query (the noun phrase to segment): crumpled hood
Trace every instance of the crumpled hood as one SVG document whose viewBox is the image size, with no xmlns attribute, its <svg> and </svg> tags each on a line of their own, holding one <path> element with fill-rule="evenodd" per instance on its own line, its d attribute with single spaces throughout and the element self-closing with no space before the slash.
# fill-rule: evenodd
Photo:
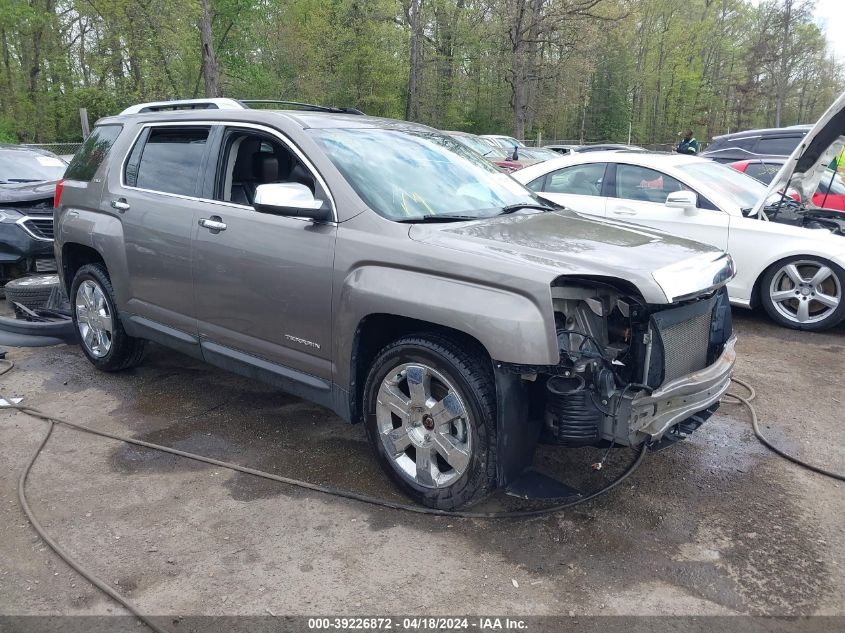
<svg viewBox="0 0 845 633">
<path fill-rule="evenodd" d="M 751 213 L 755 215 L 763 208 L 773 195 L 790 188 L 798 191 L 802 201 L 811 200 L 819 185 L 820 180 L 831 161 L 840 154 L 845 146 L 845 92 L 843 92 L 805 136 L 771 182 L 764 198 L 759 201 Z"/>
<path fill-rule="evenodd" d="M 10 203 L 21 202 L 26 202 L 53 197 L 57 181 L 46 181 L 44 182 L 30 183 L 0 184 L 0 205 L 6 206 L 10 206 Z"/>
<path fill-rule="evenodd" d="M 551 274 L 551 279 L 560 275 L 589 275 L 619 278 L 633 283 L 650 303 L 670 302 L 726 283 L 734 275 L 733 262 L 727 254 L 710 246 L 630 224 L 590 218 L 566 210 L 551 212 L 509 215 L 457 224 L 414 224 L 409 231 L 410 239 L 495 258 L 503 265 L 526 265 Z"/>
</svg>

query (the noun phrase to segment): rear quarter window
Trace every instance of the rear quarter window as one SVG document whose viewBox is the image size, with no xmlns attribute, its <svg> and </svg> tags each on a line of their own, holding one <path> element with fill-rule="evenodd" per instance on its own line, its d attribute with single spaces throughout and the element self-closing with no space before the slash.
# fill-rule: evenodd
<svg viewBox="0 0 845 633">
<path fill-rule="evenodd" d="M 107 157 L 111 148 L 122 130 L 122 125 L 103 125 L 95 127 L 80 149 L 74 156 L 64 175 L 65 179 L 90 182 Z"/>
</svg>

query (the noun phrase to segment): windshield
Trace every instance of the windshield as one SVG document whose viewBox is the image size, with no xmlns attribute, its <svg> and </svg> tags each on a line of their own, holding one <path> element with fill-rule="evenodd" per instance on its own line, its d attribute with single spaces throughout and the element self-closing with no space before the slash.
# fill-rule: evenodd
<svg viewBox="0 0 845 633">
<path fill-rule="evenodd" d="M 755 179 L 720 163 L 710 162 L 696 162 L 680 165 L 678 169 L 713 191 L 721 193 L 732 198 L 741 209 L 751 208 L 766 195 L 767 187 Z"/>
<path fill-rule="evenodd" d="M 67 164 L 57 156 L 30 151 L 23 149 L 0 149 L 0 184 L 16 184 L 20 183 L 52 181 L 59 180 L 65 172 Z"/>
<path fill-rule="evenodd" d="M 489 159 L 503 159 L 505 156 L 500 148 L 492 146 L 481 139 L 473 136 L 455 135 L 450 138 L 452 138 Z"/>
<path fill-rule="evenodd" d="M 379 214 L 391 220 L 405 220 L 431 216 L 465 215 L 475 217 L 487 217 L 501 213 L 505 207 L 520 204 L 537 205 L 537 200 L 530 191 L 474 152 L 452 138 L 437 132 L 423 130 L 371 129 L 315 129 L 311 130 L 334 164 L 366 204 Z"/>
</svg>

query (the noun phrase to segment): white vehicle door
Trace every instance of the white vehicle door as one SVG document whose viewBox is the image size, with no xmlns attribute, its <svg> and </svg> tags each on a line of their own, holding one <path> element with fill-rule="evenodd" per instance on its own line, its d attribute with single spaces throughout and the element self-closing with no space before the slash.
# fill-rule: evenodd
<svg viewBox="0 0 845 633">
<path fill-rule="evenodd" d="M 666 206 L 667 196 L 672 192 L 692 190 L 674 178 L 657 170 L 636 165 L 616 163 L 608 170 L 609 192 L 612 197 L 607 197 L 606 216 L 610 219 L 617 219 L 640 224 L 727 250 L 731 215 L 718 209 L 699 193 L 693 191 L 697 197 L 697 205 L 694 211 Z"/>
<path fill-rule="evenodd" d="M 541 176 L 526 185 L 531 189 L 547 199 L 581 213 L 601 217 L 605 216 L 606 195 L 604 191 L 607 163 L 590 163 L 568 166 Z"/>
</svg>

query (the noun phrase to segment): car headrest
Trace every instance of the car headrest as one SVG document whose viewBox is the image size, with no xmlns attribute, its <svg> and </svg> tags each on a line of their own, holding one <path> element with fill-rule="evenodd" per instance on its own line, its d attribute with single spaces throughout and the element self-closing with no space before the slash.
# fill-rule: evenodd
<svg viewBox="0 0 845 633">
<path fill-rule="evenodd" d="M 253 178 L 254 171 L 253 160 L 254 155 L 260 150 L 261 140 L 259 139 L 244 138 L 240 143 L 237 149 L 237 155 L 235 164 L 233 170 L 233 180 L 239 182 L 250 180 Z"/>
<path fill-rule="evenodd" d="M 279 162 L 275 154 L 267 152 L 258 152 L 253 155 L 253 175 L 256 180 L 263 183 L 277 182 L 279 179 Z"/>
</svg>

